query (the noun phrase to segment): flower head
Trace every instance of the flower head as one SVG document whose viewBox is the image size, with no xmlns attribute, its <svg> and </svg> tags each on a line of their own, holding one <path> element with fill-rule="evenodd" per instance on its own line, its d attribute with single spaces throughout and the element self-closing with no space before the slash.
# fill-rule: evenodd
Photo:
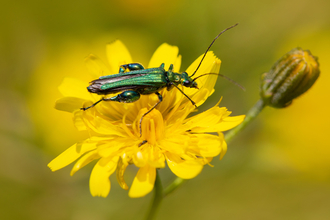
<svg viewBox="0 0 330 220">
<path fill-rule="evenodd" d="M 269 72 L 265 73 L 261 76 L 261 89 L 260 93 L 261 97 L 267 105 L 277 108 L 282 108 L 287 106 L 291 104 L 293 99 L 294 99 L 306 92 L 315 82 L 319 76 L 320 73 L 319 64 L 316 57 L 315 57 L 307 50 L 303 50 L 300 48 L 295 48 L 290 51 L 277 61 L 270 70 Z"/>
<path fill-rule="evenodd" d="M 129 190 L 129 197 L 141 197 L 150 192 L 153 188 L 156 175 L 156 169 L 165 167 L 165 162 L 174 174 L 185 179 L 193 178 L 199 174 L 205 164 L 209 164 L 213 157 L 218 155 L 222 158 L 227 149 L 222 132 L 234 127 L 243 121 L 244 116 L 229 117 L 230 113 L 226 108 L 215 106 L 204 112 L 188 118 L 189 114 L 195 111 L 195 107 L 176 87 L 169 91 L 165 89 L 160 91 L 163 101 L 142 119 L 140 136 L 140 119 L 148 110 L 158 102 L 158 96 L 154 94 L 142 95 L 138 101 L 131 103 L 121 103 L 109 101 L 104 101 L 96 106 L 85 111 L 80 110 L 80 108 L 89 106 L 101 97 L 88 93 L 86 89 L 87 83 L 74 79 L 65 79 L 63 83 L 59 88 L 64 97 L 56 101 L 56 109 L 72 112 L 75 126 L 80 130 L 86 130 L 90 131 L 91 136 L 87 139 L 70 147 L 47 165 L 54 171 L 60 169 L 75 161 L 71 175 L 92 161 L 97 160 L 90 177 L 90 190 L 92 195 L 106 197 L 110 190 L 110 183 L 109 176 L 116 171 L 117 180 L 123 189 L 129 189 L 124 179 L 124 173 L 127 166 L 133 164 L 139 169 Z M 94 55 L 90 55 L 86 60 L 87 66 L 97 79 L 101 75 L 117 74 L 120 65 L 133 62 L 126 48 L 119 40 L 107 46 L 107 52 L 110 68 Z M 159 67 L 161 63 L 165 63 L 165 71 L 169 68 L 170 64 L 174 64 L 173 72 L 179 72 L 182 57 L 178 55 L 178 48 L 167 44 L 163 44 L 156 50 L 147 68 Z M 199 106 L 214 92 L 214 86 L 218 75 L 207 75 L 196 80 L 200 89 L 181 88 L 184 92 L 188 96 Z M 195 77 L 205 73 L 218 73 L 220 68 L 220 60 L 214 56 L 212 52 L 208 52 L 200 68 L 196 73 Z M 185 72 L 192 74 L 201 60 L 201 55 Z"/>
</svg>

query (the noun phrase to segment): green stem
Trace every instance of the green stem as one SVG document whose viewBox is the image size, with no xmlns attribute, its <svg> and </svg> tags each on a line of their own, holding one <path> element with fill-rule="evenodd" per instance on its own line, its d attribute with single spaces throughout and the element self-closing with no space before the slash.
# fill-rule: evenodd
<svg viewBox="0 0 330 220">
<path fill-rule="evenodd" d="M 163 198 L 164 198 L 163 189 L 159 175 L 158 170 L 156 172 L 156 178 L 154 188 L 154 196 L 149 210 L 145 219 L 148 220 L 153 220 L 157 212 L 159 206 Z"/>
<path fill-rule="evenodd" d="M 164 197 L 166 196 L 172 192 L 185 182 L 186 182 L 186 180 L 179 177 L 177 177 L 169 186 L 165 188 L 164 193 Z"/>
<path fill-rule="evenodd" d="M 235 136 L 253 120 L 262 110 L 266 105 L 262 99 L 260 99 L 248 112 L 243 122 L 239 125 L 229 131 L 225 134 L 225 139 L 227 143 L 231 141 L 234 136 Z"/>
</svg>

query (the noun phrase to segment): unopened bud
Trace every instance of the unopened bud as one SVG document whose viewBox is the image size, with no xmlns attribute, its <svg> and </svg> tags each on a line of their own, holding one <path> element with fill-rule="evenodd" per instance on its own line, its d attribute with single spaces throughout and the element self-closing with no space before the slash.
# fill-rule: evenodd
<svg viewBox="0 0 330 220">
<path fill-rule="evenodd" d="M 261 97 L 265 103 L 267 105 L 278 108 L 282 108 L 287 106 L 291 104 L 293 99 L 299 96 L 308 90 L 314 83 L 320 74 L 319 65 L 317 58 L 312 55 L 309 50 L 305 50 L 305 51 L 300 48 L 295 48 L 286 54 L 275 63 L 269 72 L 263 74 L 261 78 L 261 89 L 260 93 Z"/>
</svg>

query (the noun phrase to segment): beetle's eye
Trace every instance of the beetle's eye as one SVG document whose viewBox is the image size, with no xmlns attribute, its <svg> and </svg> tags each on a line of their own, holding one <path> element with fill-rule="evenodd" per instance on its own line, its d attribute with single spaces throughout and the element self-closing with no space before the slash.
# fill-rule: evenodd
<svg viewBox="0 0 330 220">
<path fill-rule="evenodd" d="M 190 87 L 191 83 L 190 81 L 186 80 L 183 82 L 183 86 Z"/>
</svg>

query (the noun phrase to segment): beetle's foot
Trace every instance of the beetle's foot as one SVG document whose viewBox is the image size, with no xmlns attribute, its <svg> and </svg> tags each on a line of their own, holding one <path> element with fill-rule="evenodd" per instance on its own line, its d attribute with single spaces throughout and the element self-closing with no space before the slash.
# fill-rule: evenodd
<svg viewBox="0 0 330 220">
<path fill-rule="evenodd" d="M 138 146 L 139 147 L 140 147 L 148 142 L 146 141 L 148 140 L 145 140 L 141 142 Z"/>
</svg>

